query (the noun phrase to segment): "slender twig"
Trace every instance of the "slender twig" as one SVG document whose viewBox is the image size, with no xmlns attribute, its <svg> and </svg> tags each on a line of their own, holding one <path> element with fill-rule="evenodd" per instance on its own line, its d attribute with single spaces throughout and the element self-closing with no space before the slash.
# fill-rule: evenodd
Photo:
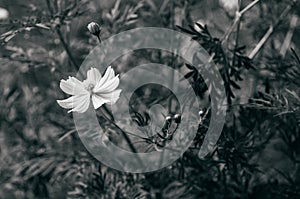
<svg viewBox="0 0 300 199">
<path fill-rule="evenodd" d="M 158 15 L 161 15 L 167 6 L 169 2 L 169 0 L 164 0 L 158 12 Z"/>
<path fill-rule="evenodd" d="M 79 70 L 79 66 L 76 62 L 72 54 L 68 44 L 66 42 L 61 31 L 60 27 L 56 27 L 56 32 L 59 37 L 60 41 L 62 44 L 71 62 L 77 71 Z"/>
<path fill-rule="evenodd" d="M 102 40 L 100 35 L 97 36 L 97 37 L 100 44 L 102 43 Z"/>
<path fill-rule="evenodd" d="M 235 51 L 238 47 L 239 43 L 239 35 L 240 31 L 241 17 L 240 17 L 237 23 L 237 28 L 236 32 L 235 45 L 234 49 Z M 235 63 L 236 57 L 236 53 L 233 53 L 232 63 L 232 67 Z M 240 8 L 240 5 L 239 6 Z"/>
<path fill-rule="evenodd" d="M 257 4 L 260 0 L 256 0 L 252 2 L 241 11 L 240 10 L 240 15 L 242 15 L 250 9 Z"/>
<path fill-rule="evenodd" d="M 174 29 L 175 27 L 174 16 L 175 18 L 174 11 L 174 2 L 175 1 L 171 0 L 170 5 L 171 3 L 170 10 L 171 16 L 170 20 L 171 24 L 171 28 Z M 171 39 L 172 53 L 171 51 L 172 55 L 171 54 L 172 58 L 172 62 L 171 60 L 172 67 L 174 67 L 174 62 L 175 56 L 173 51 L 174 35 L 172 35 Z M 173 89 L 174 82 L 174 78 L 175 74 L 174 75 L 174 70 L 172 70 L 170 79 L 169 83 L 170 89 Z M 169 99 L 168 106 L 168 107 L 169 110 L 167 111 L 171 112 L 172 110 L 172 103 L 173 99 L 171 96 Z"/>
<path fill-rule="evenodd" d="M 291 42 L 294 32 L 295 29 L 298 21 L 298 16 L 294 14 L 291 19 L 289 29 L 286 35 L 280 51 L 280 55 L 283 57 L 285 57 L 285 55 L 291 43 Z"/>
<path fill-rule="evenodd" d="M 99 109 L 105 119 L 108 121 L 119 130 L 122 134 L 122 135 L 125 139 L 128 145 L 132 151 L 132 152 L 137 153 L 137 151 L 133 145 L 129 137 L 128 137 L 126 132 L 119 127 L 116 123 L 106 116 L 101 108 Z"/>
<path fill-rule="evenodd" d="M 73 56 L 69 47 L 69 46 L 65 40 L 60 28 L 61 28 L 60 26 L 56 26 L 55 29 L 56 32 L 59 37 L 59 39 L 62 44 L 62 45 L 64 48 L 71 62 L 77 71 L 79 70 L 79 66 L 76 62 Z M 49 11 L 51 15 L 52 18 L 54 16 L 54 12 L 51 5 L 50 0 L 46 0 L 46 3 Z"/>
<path fill-rule="evenodd" d="M 221 44 L 223 45 L 228 39 L 231 34 L 233 31 L 235 27 L 240 20 L 240 15 L 237 14 L 239 13 L 236 13 L 234 21 L 232 25 L 226 32 L 223 37 L 222 42 Z"/>
<path fill-rule="evenodd" d="M 217 53 L 213 52 L 210 57 L 207 63 L 212 63 L 214 58 L 216 54 Z"/>
<path fill-rule="evenodd" d="M 51 15 L 51 18 L 53 16 L 54 12 L 52 8 L 51 4 L 49 0 L 46 0 L 46 3 L 49 11 Z"/>
<path fill-rule="evenodd" d="M 274 28 L 273 25 L 271 25 L 266 33 L 256 46 L 249 55 L 248 57 L 251 59 L 253 59 L 259 51 L 269 38 L 273 32 Z"/>
<path fill-rule="evenodd" d="M 234 21 L 232 25 L 226 32 L 224 35 L 222 42 L 223 45 L 228 39 L 231 34 L 235 28 L 238 23 L 239 25 L 239 22 L 243 14 L 244 14 L 260 1 L 261 0 L 256 0 L 252 2 L 242 10 L 238 12 L 236 12 Z"/>
<path fill-rule="evenodd" d="M 269 28 L 265 34 L 256 46 L 249 55 L 248 57 L 251 59 L 253 59 L 261 49 L 269 38 L 273 32 L 275 28 L 279 25 L 284 18 L 285 18 L 292 8 L 292 4 L 286 7 L 286 8 L 279 17 L 277 21 L 269 27 Z"/>
</svg>

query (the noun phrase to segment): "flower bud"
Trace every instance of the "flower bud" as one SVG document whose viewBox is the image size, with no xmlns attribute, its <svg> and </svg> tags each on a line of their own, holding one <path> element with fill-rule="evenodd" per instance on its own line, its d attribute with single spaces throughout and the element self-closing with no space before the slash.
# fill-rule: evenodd
<svg viewBox="0 0 300 199">
<path fill-rule="evenodd" d="M 89 23 L 87 27 L 89 31 L 89 32 L 98 37 L 100 35 L 101 29 L 100 25 L 94 22 L 90 22 L 92 23 Z"/>
<path fill-rule="evenodd" d="M 203 117 L 202 116 L 204 115 L 204 111 L 202 110 L 199 111 L 199 116 Z"/>
<path fill-rule="evenodd" d="M 174 117 L 175 124 L 176 122 L 177 124 L 181 122 L 181 115 L 180 114 L 175 114 Z"/>
<path fill-rule="evenodd" d="M 166 119 L 166 121 L 170 122 L 172 119 L 172 117 L 171 116 L 167 116 Z"/>
<path fill-rule="evenodd" d="M 0 7 L 0 20 L 3 20 L 8 18 L 9 14 L 9 12 L 5 9 Z"/>
<path fill-rule="evenodd" d="M 200 117 L 203 117 L 206 113 L 207 109 L 206 111 L 206 108 L 202 108 L 204 109 L 200 109 L 198 113 Z"/>
</svg>

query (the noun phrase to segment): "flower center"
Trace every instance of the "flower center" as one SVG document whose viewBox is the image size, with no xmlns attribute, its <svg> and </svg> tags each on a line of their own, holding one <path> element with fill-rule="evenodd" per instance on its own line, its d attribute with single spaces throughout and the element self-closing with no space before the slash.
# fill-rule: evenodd
<svg viewBox="0 0 300 199">
<path fill-rule="evenodd" d="M 93 94 L 93 90 L 94 86 L 93 84 L 89 84 L 87 88 L 87 89 L 89 92 L 91 96 Z"/>
</svg>

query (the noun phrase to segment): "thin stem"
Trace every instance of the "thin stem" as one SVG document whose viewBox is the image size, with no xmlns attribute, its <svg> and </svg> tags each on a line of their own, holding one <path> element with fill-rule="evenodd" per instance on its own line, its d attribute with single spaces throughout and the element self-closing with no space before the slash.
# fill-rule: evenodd
<svg viewBox="0 0 300 199">
<path fill-rule="evenodd" d="M 261 0 L 256 0 L 252 2 L 241 11 L 240 10 L 240 15 L 242 15 L 250 9 L 260 1 Z"/>
<path fill-rule="evenodd" d="M 66 42 L 61 31 L 60 27 L 56 27 L 56 32 L 59 37 L 60 40 L 70 60 L 73 65 L 77 71 L 78 71 L 80 67 L 79 66 L 76 62 L 72 54 L 68 44 Z"/>
<path fill-rule="evenodd" d="M 284 57 L 285 57 L 285 55 L 291 43 L 291 42 L 294 32 L 295 29 L 298 21 L 298 16 L 294 14 L 294 16 L 293 14 L 290 22 L 290 26 L 288 31 L 286 35 L 280 51 L 281 56 Z"/>
<path fill-rule="evenodd" d="M 174 4 L 173 0 L 171 0 L 170 5 L 171 3 L 170 10 L 171 16 L 170 20 L 171 24 L 171 28 L 174 29 L 175 27 L 174 16 L 175 18 L 174 11 Z M 173 35 L 172 35 L 171 39 L 172 53 L 171 51 L 172 55 L 171 54 L 172 58 L 171 65 L 172 63 L 172 68 L 176 68 L 174 66 L 174 62 L 175 56 L 173 50 L 174 50 L 173 47 L 174 42 L 173 39 Z M 174 81 L 174 70 L 172 70 L 170 79 L 169 83 L 170 89 L 173 89 Z M 172 112 L 172 104 L 173 98 L 170 96 L 168 104 L 169 113 Z"/>
<path fill-rule="evenodd" d="M 129 137 L 127 135 L 125 131 L 123 130 L 114 122 L 104 114 L 101 108 L 99 109 L 105 119 L 115 126 L 122 134 L 122 135 L 125 139 L 127 143 L 132 151 L 132 152 L 137 153 L 137 151 L 134 146 L 133 146 L 131 141 Z"/>
<path fill-rule="evenodd" d="M 56 26 L 55 30 L 57 34 L 59 37 L 60 41 L 62 44 L 71 62 L 77 71 L 79 70 L 79 67 L 76 62 L 74 58 L 68 45 L 65 40 L 63 35 L 59 26 Z M 51 16 L 52 18 L 54 14 L 54 12 L 51 5 L 50 0 L 46 0 L 46 3 Z"/>
<path fill-rule="evenodd" d="M 100 44 L 102 43 L 102 40 L 100 35 L 97 36 L 97 37 Z"/>
<path fill-rule="evenodd" d="M 248 57 L 251 59 L 253 59 L 257 54 L 269 38 L 273 32 L 274 28 L 273 25 L 271 25 L 266 33 L 256 46 L 249 55 Z"/>
<path fill-rule="evenodd" d="M 240 14 L 239 16 L 237 12 L 234 20 L 234 21 L 232 25 L 226 32 L 223 37 L 222 42 L 221 44 L 223 45 L 228 39 L 231 34 L 233 31 L 235 27 L 240 20 Z"/>
<path fill-rule="evenodd" d="M 234 50 L 236 50 L 237 49 L 239 44 L 239 40 L 240 26 L 240 20 L 238 20 L 237 31 L 236 32 L 235 45 Z M 232 66 L 234 66 L 236 58 L 236 55 L 234 51 L 232 61 Z"/>
<path fill-rule="evenodd" d="M 142 139 L 146 139 L 146 138 L 135 134 L 130 132 L 125 132 L 128 134 L 135 137 Z"/>
<path fill-rule="evenodd" d="M 46 3 L 49 11 L 51 15 L 51 18 L 53 16 L 54 12 L 52 8 L 51 4 L 49 0 L 46 0 Z"/>
<path fill-rule="evenodd" d="M 248 57 L 251 59 L 253 59 L 261 49 L 267 41 L 273 32 L 274 30 L 287 15 L 290 11 L 292 8 L 292 4 L 286 7 L 286 8 L 279 17 L 277 21 L 274 24 L 270 25 L 270 26 L 266 33 L 256 46 L 249 55 Z"/>
<path fill-rule="evenodd" d="M 235 28 L 238 23 L 239 25 L 239 22 L 243 14 L 244 14 L 260 1 L 261 0 L 256 0 L 252 2 L 241 11 L 237 12 L 236 11 L 235 18 L 235 19 L 232 25 L 226 32 L 223 38 L 222 43 L 222 44 L 226 42 L 231 34 Z"/>
<path fill-rule="evenodd" d="M 212 63 L 215 56 L 216 55 L 215 52 L 213 52 L 210 57 L 207 63 Z"/>
</svg>

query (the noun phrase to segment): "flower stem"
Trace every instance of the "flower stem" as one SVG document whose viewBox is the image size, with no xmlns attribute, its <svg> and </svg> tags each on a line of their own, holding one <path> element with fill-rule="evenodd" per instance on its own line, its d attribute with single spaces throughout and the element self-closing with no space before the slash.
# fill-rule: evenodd
<svg viewBox="0 0 300 199">
<path fill-rule="evenodd" d="M 79 66 L 76 62 L 67 43 L 66 42 L 61 31 L 60 27 L 56 27 L 56 32 L 59 37 L 60 41 L 62 44 L 62 45 L 64 48 L 71 62 L 75 68 L 77 72 L 79 70 Z"/>
<path fill-rule="evenodd" d="M 260 1 L 261 0 L 256 0 L 254 1 L 249 4 L 241 11 L 240 10 L 240 15 L 242 15 L 250 9 Z"/>
<path fill-rule="evenodd" d="M 125 131 L 120 128 L 116 123 L 106 116 L 101 108 L 98 110 L 100 110 L 104 118 L 116 127 L 122 134 L 128 145 L 132 151 L 132 152 L 137 153 L 138 153 L 134 146 L 133 145 L 130 139 L 127 135 Z"/>
<path fill-rule="evenodd" d="M 290 22 L 290 26 L 288 31 L 286 35 L 280 51 L 281 56 L 284 57 L 285 57 L 287 51 L 291 43 L 293 35 L 294 35 L 294 33 L 298 20 L 298 16 L 294 14 L 293 14 Z"/>
<path fill-rule="evenodd" d="M 235 42 L 234 46 L 235 45 L 234 49 L 235 51 L 238 47 L 239 43 L 239 38 L 240 28 L 241 22 L 239 18 L 237 25 L 236 35 Z M 233 53 L 232 64 L 232 66 L 234 66 L 236 59 L 236 53 Z"/>
<path fill-rule="evenodd" d="M 240 22 L 240 20 L 243 15 L 244 14 L 260 1 L 261 0 L 256 0 L 252 2 L 248 5 L 242 10 L 238 12 L 236 12 L 234 21 L 232 25 L 226 32 L 223 38 L 222 43 L 222 44 L 226 42 L 231 34 L 235 28 Z"/>
<path fill-rule="evenodd" d="M 278 26 L 287 15 L 293 7 L 291 3 L 290 5 L 286 7 L 286 8 L 279 17 L 277 21 L 269 27 L 269 28 L 265 34 L 256 46 L 249 55 L 248 57 L 251 59 L 253 59 L 261 49 L 267 41 L 273 32 L 276 27 Z"/>
<path fill-rule="evenodd" d="M 97 36 L 97 37 L 100 44 L 102 43 L 102 40 L 100 35 Z"/>
<path fill-rule="evenodd" d="M 71 62 L 75 68 L 77 72 L 79 69 L 79 67 L 75 60 L 67 43 L 65 40 L 60 28 L 60 26 L 56 26 L 55 29 L 56 32 L 59 38 L 61 43 L 65 50 Z M 52 17 L 54 16 L 54 12 L 51 5 L 50 0 L 46 0 L 46 3 L 51 16 Z"/>
</svg>

